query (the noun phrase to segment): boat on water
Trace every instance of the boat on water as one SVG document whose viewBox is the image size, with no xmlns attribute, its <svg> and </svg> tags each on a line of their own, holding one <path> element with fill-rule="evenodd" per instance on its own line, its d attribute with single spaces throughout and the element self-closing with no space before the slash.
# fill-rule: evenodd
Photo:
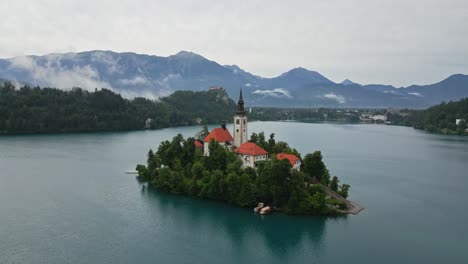
<svg viewBox="0 0 468 264">
<path fill-rule="evenodd" d="M 258 203 L 257 207 L 254 208 L 254 212 L 256 213 L 260 211 L 264 206 L 264 203 Z"/>
<path fill-rule="evenodd" d="M 263 207 L 260 211 L 260 214 L 263 215 L 265 215 L 271 212 L 271 208 L 269 206 L 265 206 L 267 207 Z"/>
</svg>

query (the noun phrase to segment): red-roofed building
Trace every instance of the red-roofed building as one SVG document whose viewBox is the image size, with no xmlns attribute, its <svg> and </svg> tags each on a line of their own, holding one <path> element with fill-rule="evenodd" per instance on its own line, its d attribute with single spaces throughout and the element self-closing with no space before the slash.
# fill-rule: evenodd
<svg viewBox="0 0 468 264">
<path fill-rule="evenodd" d="M 300 170 L 301 163 L 300 159 L 296 155 L 283 153 L 278 153 L 276 156 L 278 160 L 288 159 L 293 169 Z"/>
<path fill-rule="evenodd" d="M 213 139 L 218 142 L 220 143 L 225 142 L 232 142 L 233 140 L 233 139 L 229 131 L 228 130 L 221 127 L 222 128 L 217 128 L 213 129 L 203 141 L 208 143 Z"/>
<path fill-rule="evenodd" d="M 209 90 L 211 90 L 224 91 L 225 89 L 223 87 L 219 86 L 213 86 L 209 87 Z"/>
<path fill-rule="evenodd" d="M 203 149 L 203 145 L 199 140 L 195 140 L 194 143 L 196 149 Z"/>
<path fill-rule="evenodd" d="M 233 143 L 233 138 L 230 133 L 226 128 L 226 125 L 224 120 L 220 128 L 216 128 L 211 131 L 203 140 L 204 144 L 203 143 L 204 149 L 204 154 L 205 156 L 209 156 L 209 144 L 211 141 L 213 139 L 219 143 L 221 145 L 230 147 Z"/>
<path fill-rule="evenodd" d="M 255 163 L 258 161 L 264 161 L 268 160 L 268 152 L 262 148 L 255 144 L 251 142 L 245 142 L 236 149 L 234 150 L 239 156 L 242 160 L 244 166 L 255 168 Z"/>
</svg>

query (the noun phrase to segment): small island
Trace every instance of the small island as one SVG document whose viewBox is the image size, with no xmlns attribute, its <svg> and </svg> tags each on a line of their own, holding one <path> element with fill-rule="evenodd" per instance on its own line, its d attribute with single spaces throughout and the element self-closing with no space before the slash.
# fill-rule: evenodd
<svg viewBox="0 0 468 264">
<path fill-rule="evenodd" d="M 347 200 L 350 184 L 340 184 L 337 176 L 331 177 L 319 151 L 307 154 L 302 158 L 300 153 L 285 142 L 275 140 L 275 135 L 271 134 L 267 140 L 264 133 L 253 133 L 248 140 L 248 123 L 241 90 L 236 112 L 233 119 L 233 136 L 229 131 L 224 120 L 220 126 L 209 132 L 206 126 L 194 137 L 184 139 L 182 135 L 177 135 L 170 141 L 163 141 L 155 152 L 148 150 L 147 165 L 137 165 L 138 180 L 145 183 L 150 187 L 169 193 L 222 201 L 241 207 L 254 207 L 260 204 L 274 211 L 279 211 L 289 214 L 320 215 L 330 216 L 351 213 L 355 214 L 364 209 L 357 204 Z"/>
</svg>

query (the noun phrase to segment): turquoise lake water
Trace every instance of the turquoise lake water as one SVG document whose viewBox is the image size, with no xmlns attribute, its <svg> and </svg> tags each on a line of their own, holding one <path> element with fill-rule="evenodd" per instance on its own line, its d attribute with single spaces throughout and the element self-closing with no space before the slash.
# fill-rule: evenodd
<svg viewBox="0 0 468 264">
<path fill-rule="evenodd" d="M 149 147 L 156 148 L 160 141 L 171 138 L 178 133 L 188 136 L 194 135 L 200 127 L 185 127 L 151 131 L 58 135 L 0 136 L 0 263 L 265 263 L 468 263 L 468 137 L 433 135 L 409 128 L 378 125 L 315 124 L 280 122 L 255 122 L 249 124 L 249 133 L 263 131 L 267 134 L 274 132 L 278 140 L 286 140 L 303 154 L 320 149 L 331 174 L 339 176 L 342 182 L 351 184 L 350 198 L 367 208 L 359 214 L 342 218 L 298 217 L 274 214 L 263 217 L 253 214 L 252 210 L 233 207 L 222 203 L 144 191 L 132 175 L 123 174 L 139 163 L 144 163 Z"/>
</svg>

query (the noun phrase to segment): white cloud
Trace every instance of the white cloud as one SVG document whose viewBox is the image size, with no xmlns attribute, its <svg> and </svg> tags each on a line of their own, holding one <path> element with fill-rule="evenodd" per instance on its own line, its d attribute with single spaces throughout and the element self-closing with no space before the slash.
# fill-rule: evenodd
<svg viewBox="0 0 468 264">
<path fill-rule="evenodd" d="M 97 62 L 102 63 L 106 65 L 106 68 L 109 73 L 120 72 L 120 70 L 118 67 L 118 59 L 116 58 L 110 53 L 105 52 L 101 51 L 97 51 L 97 52 L 92 53 L 91 61 L 93 62 Z"/>
<path fill-rule="evenodd" d="M 45 61 L 38 63 L 34 57 L 29 57 L 23 56 L 10 59 L 10 63 L 9 67 L 16 70 L 23 70 L 29 73 L 35 84 L 42 86 L 55 87 L 66 90 L 75 87 L 80 87 L 92 91 L 96 88 L 106 88 L 121 94 L 123 97 L 130 98 L 138 97 L 142 96 L 153 99 L 170 95 L 176 90 L 185 88 L 180 84 L 183 78 L 178 74 L 169 74 L 157 80 L 151 80 L 143 76 L 139 75 L 132 78 L 115 80 L 118 86 L 114 87 L 108 82 L 101 80 L 99 72 L 89 65 L 83 66 L 64 67 L 62 64 L 62 59 L 73 54 L 67 54 L 63 55 L 57 54 L 50 54 L 44 57 Z M 117 61 L 110 56 L 102 55 L 105 53 L 100 53 L 92 58 L 95 61 L 103 62 L 109 67 L 117 66 Z M 139 89 L 129 91 L 122 89 L 125 86 L 132 86 Z"/>
<path fill-rule="evenodd" d="M 253 85 L 249 83 L 247 83 L 243 85 L 246 87 L 251 87 Z"/>
<path fill-rule="evenodd" d="M 158 80 L 157 83 L 161 89 L 162 90 L 168 90 L 173 91 L 177 89 L 177 87 L 174 87 L 174 83 L 180 80 L 182 80 L 182 78 L 180 74 L 169 74 L 163 78 Z"/>
<path fill-rule="evenodd" d="M 236 63 L 251 72 L 267 77 L 276 76 L 294 67 L 300 66 L 321 72 L 335 80 L 349 78 L 360 83 L 382 83 L 400 86 L 435 83 L 452 74 L 468 72 L 468 29 L 466 25 L 468 0 L 399 0 L 297 1 L 293 4 L 275 0 L 268 2 L 268 12 L 258 13 L 266 4 L 262 1 L 166 1 L 132 0 L 111 1 L 73 0 L 64 1 L 50 0 L 35 1 L 27 0 L 0 1 L 0 36 L 0 58 L 33 54 L 40 55 L 53 52 L 99 50 L 129 51 L 166 56 L 182 50 L 191 50 L 223 64 Z"/>
<path fill-rule="evenodd" d="M 32 69 L 37 66 L 36 65 L 35 61 L 31 58 L 30 57 L 26 57 L 20 56 L 22 57 L 16 57 L 11 59 L 10 62 L 10 67 L 20 69 L 28 70 Z"/>
<path fill-rule="evenodd" d="M 119 91 L 122 97 L 130 99 L 132 99 L 136 97 L 142 97 L 153 100 L 159 100 L 160 96 L 161 98 L 162 96 L 157 94 L 153 91 L 148 90 L 144 90 L 134 91 L 126 90 L 124 91 Z"/>
<path fill-rule="evenodd" d="M 146 85 L 150 83 L 150 80 L 142 76 L 137 76 L 131 79 L 120 79 L 118 82 L 124 85 Z"/>
<path fill-rule="evenodd" d="M 409 93 L 407 94 L 413 95 L 419 97 L 423 97 L 423 95 L 417 92 L 411 92 L 413 93 Z"/>
<path fill-rule="evenodd" d="M 33 79 L 43 86 L 50 86 L 65 89 L 70 89 L 74 87 L 81 87 L 84 89 L 93 90 L 96 88 L 101 88 L 114 89 L 109 83 L 100 80 L 98 72 L 88 65 L 82 67 L 76 66 L 70 69 L 63 67 L 60 62 L 60 57 L 53 54 L 47 57 L 47 62 L 43 65 L 39 65 L 34 58 L 28 57 L 18 57 L 10 60 L 11 63 L 9 67 L 16 69 L 29 71 Z"/>
<path fill-rule="evenodd" d="M 340 104 L 342 104 L 346 102 L 346 98 L 344 96 L 335 94 L 333 93 L 330 93 L 326 94 L 322 97 L 329 99 L 337 101 Z"/>
<path fill-rule="evenodd" d="M 169 74 L 156 81 L 155 82 L 141 76 L 138 76 L 132 79 L 122 79 L 118 82 L 124 85 L 137 86 L 141 85 L 143 88 L 136 90 L 119 90 L 122 96 L 126 98 L 143 97 L 156 100 L 162 97 L 167 96 L 171 94 L 175 91 L 181 89 L 177 84 L 177 82 L 182 80 L 181 74 Z"/>
<path fill-rule="evenodd" d="M 256 94 L 257 94 L 274 97 L 281 97 L 292 98 L 291 94 L 286 89 L 280 88 L 276 88 L 272 90 L 256 90 L 253 92 L 251 93 Z"/>
</svg>

